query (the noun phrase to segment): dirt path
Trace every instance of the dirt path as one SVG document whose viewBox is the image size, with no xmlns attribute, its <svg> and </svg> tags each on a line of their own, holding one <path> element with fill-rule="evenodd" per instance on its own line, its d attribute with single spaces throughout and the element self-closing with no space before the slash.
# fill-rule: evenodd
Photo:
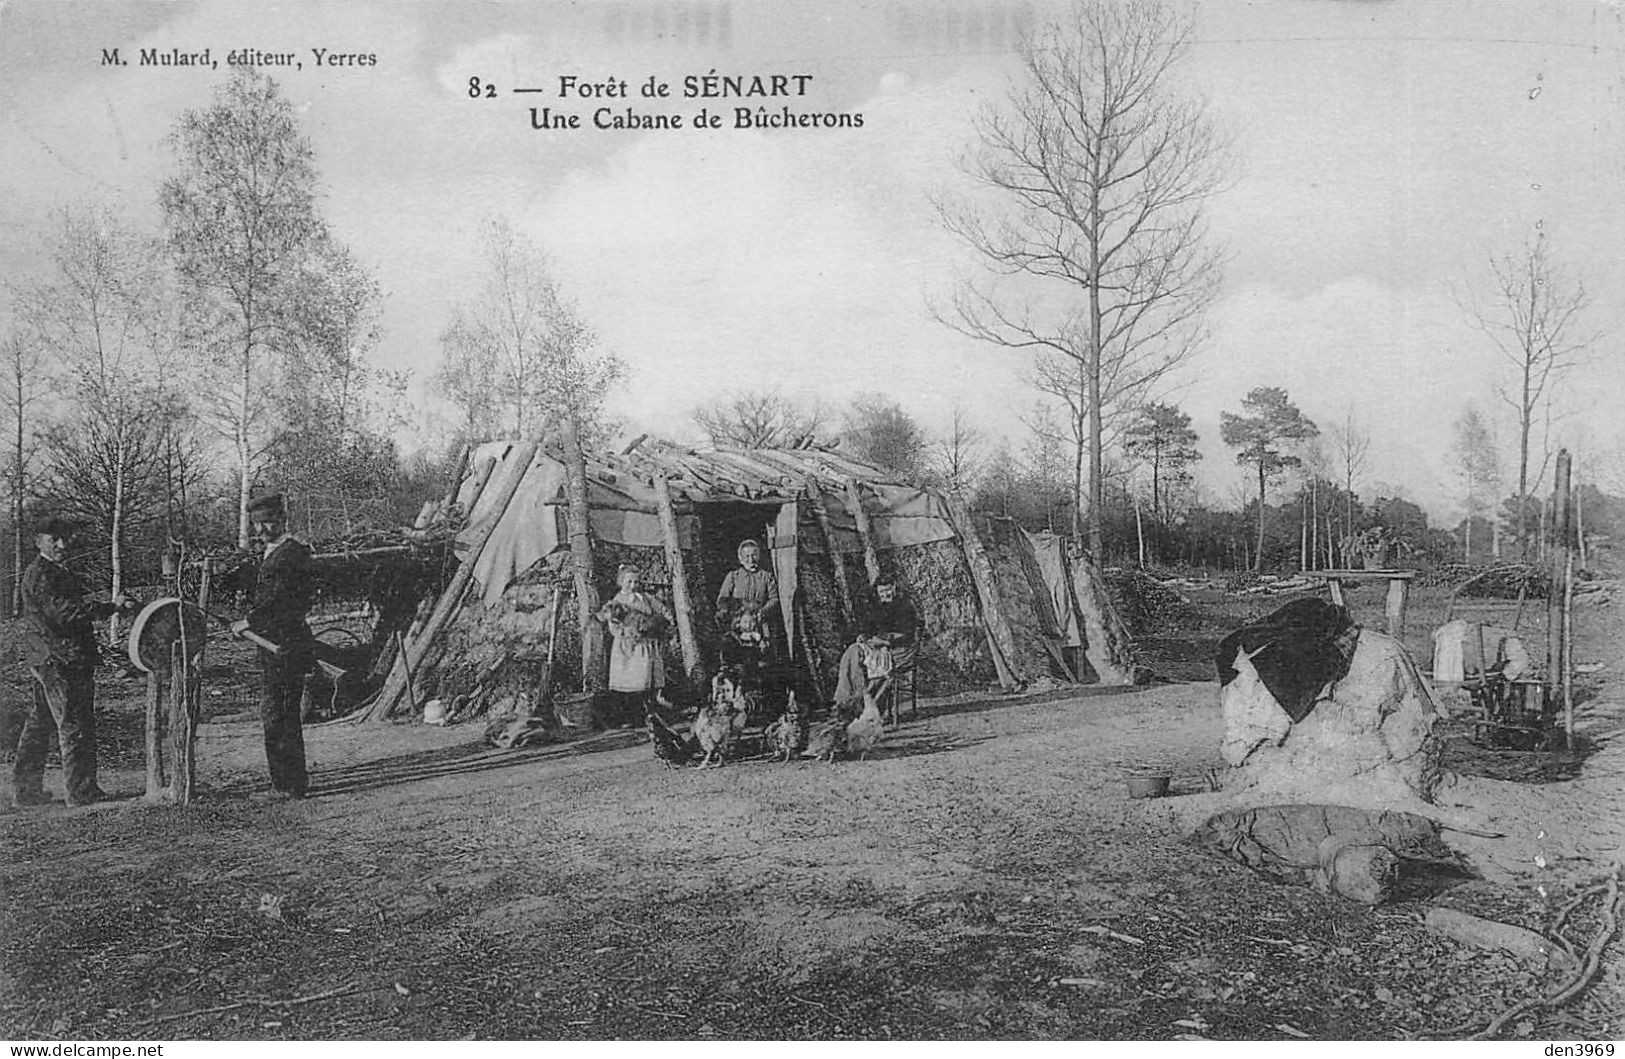
<svg viewBox="0 0 1625 1059">
<path fill-rule="evenodd" d="M 637 732 L 608 733 L 533 751 L 490 751 L 469 730 L 328 726 L 308 734 L 318 796 L 300 804 L 261 808 L 237 795 L 261 781 L 256 725 L 248 720 L 205 725 L 200 757 L 215 797 L 185 813 L 132 806 L 13 814 L 2 825 L 0 1031 L 11 1037 L 709 1037 L 1382 1037 L 1464 1021 L 1531 994 L 1541 975 L 1502 956 L 1464 951 L 1423 931 L 1415 903 L 1370 910 L 1264 880 L 1188 845 L 1168 807 L 1202 798 L 1204 770 L 1217 765 L 1219 714 L 1212 684 L 1034 702 L 932 703 L 865 763 L 736 763 L 715 771 L 665 770 Z M 1537 927 L 1547 907 L 1528 887 L 1472 883 L 1439 899 Z M 1118 766 L 1150 757 L 1176 765 L 1175 798 L 1160 804 L 1128 800 Z M 1596 999 L 1528 1029 L 1543 1036 L 1619 1035 L 1619 1011 Z M 139 788 L 132 774 L 113 777 L 122 790 Z"/>
</svg>

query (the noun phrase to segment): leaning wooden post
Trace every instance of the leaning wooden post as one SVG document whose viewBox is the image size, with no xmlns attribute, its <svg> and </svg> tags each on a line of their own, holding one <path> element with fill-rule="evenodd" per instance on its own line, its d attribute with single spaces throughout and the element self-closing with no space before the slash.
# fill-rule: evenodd
<svg viewBox="0 0 1625 1059">
<path fill-rule="evenodd" d="M 970 511 L 958 495 L 946 496 L 950 521 L 959 539 L 978 594 L 985 628 L 989 636 L 991 651 L 1001 685 L 1007 690 L 1014 690 L 1022 682 L 1011 666 L 1015 655 L 1013 635 L 998 600 L 997 586 L 992 567 L 977 535 Z"/>
<path fill-rule="evenodd" d="M 831 558 L 837 592 L 845 622 L 843 637 L 856 628 L 856 610 L 848 579 L 845 559 L 837 546 L 834 529 L 826 507 L 824 493 L 815 487 L 811 487 L 811 505 L 825 540 L 826 547 Z"/>
<path fill-rule="evenodd" d="M 408 667 L 422 671 L 422 664 L 473 583 L 473 568 L 520 486 L 536 453 L 536 443 L 524 443 L 517 446 L 511 456 L 514 467 L 489 515 L 490 520 L 468 550 L 419 634 L 406 644 L 398 664 L 392 669 L 382 689 L 372 704 L 353 716 L 356 722 L 388 719 L 406 692 Z"/>
<path fill-rule="evenodd" d="M 1572 685 L 1573 661 L 1572 607 L 1573 593 L 1573 556 L 1570 555 L 1567 563 L 1564 581 L 1564 636 L 1562 646 L 1561 676 L 1562 704 L 1565 738 L 1565 749 L 1572 750 L 1574 746 L 1574 719 Z"/>
<path fill-rule="evenodd" d="M 1551 584 L 1548 601 L 1547 652 L 1548 659 L 1546 687 L 1552 697 L 1562 692 L 1566 747 L 1572 747 L 1572 705 L 1570 695 L 1569 656 L 1571 601 L 1573 505 L 1571 487 L 1571 456 L 1566 448 L 1557 454 L 1551 524 L 1552 541 Z M 1542 704 L 1546 709 L 1550 700 Z"/>
<path fill-rule="evenodd" d="M 678 531 L 678 526 L 668 480 L 664 474 L 656 474 L 653 478 L 654 495 L 662 529 L 666 560 L 671 579 L 674 614 L 687 676 L 696 686 L 703 682 L 702 657 L 695 634 L 691 600 Z"/>
<path fill-rule="evenodd" d="M 881 571 L 871 523 L 868 515 L 862 504 L 860 490 L 857 481 L 849 481 L 846 488 L 846 499 L 854 518 L 859 538 L 862 544 L 869 583 L 873 585 L 880 579 Z"/>
<path fill-rule="evenodd" d="M 191 799 L 195 780 L 195 743 L 200 685 L 197 662 L 183 633 L 171 647 L 169 728 L 172 750 L 168 801 L 177 805 L 188 805 Z"/>
<path fill-rule="evenodd" d="M 585 691 L 598 692 L 606 688 L 608 658 L 604 640 L 604 630 L 594 617 L 602 604 L 594 578 L 585 460 L 575 416 L 572 412 L 564 417 L 561 438 L 565 460 L 568 534 L 578 607 L 578 625 L 582 646 L 582 686 Z"/>
<path fill-rule="evenodd" d="M 1080 555 L 1068 561 L 1073 599 L 1081 617 L 1085 641 L 1085 656 L 1101 684 L 1113 686 L 1131 686 L 1134 682 L 1134 664 L 1132 643 L 1112 602 L 1107 586 L 1087 555 Z"/>
<path fill-rule="evenodd" d="M 163 760 L 162 706 L 163 692 L 161 673 L 155 668 L 147 673 L 145 711 L 146 786 L 145 795 L 149 801 L 161 798 L 167 784 Z"/>
<path fill-rule="evenodd" d="M 1564 618 L 1564 582 L 1568 564 L 1571 515 L 1570 488 L 1571 463 L 1568 451 L 1562 448 L 1557 455 L 1553 493 L 1551 505 L 1550 534 L 1553 545 L 1550 558 L 1550 584 L 1548 599 L 1546 688 L 1553 693 L 1562 685 L 1563 645 L 1567 635 Z"/>
</svg>

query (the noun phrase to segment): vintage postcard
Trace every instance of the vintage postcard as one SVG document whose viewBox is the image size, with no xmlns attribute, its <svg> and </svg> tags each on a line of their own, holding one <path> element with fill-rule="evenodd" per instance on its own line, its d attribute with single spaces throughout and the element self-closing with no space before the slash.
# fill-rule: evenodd
<svg viewBox="0 0 1625 1059">
<path fill-rule="evenodd" d="M 1608 0 L 1176 0 L 329 2 L 0 1 L 0 640 L 0 739 L 10 772 L 0 817 L 0 1033 L 19 1055 L 157 1055 L 186 1041 L 525 1040 L 1521 1040 L 1552 1055 L 1606 1056 L 1625 1031 L 1619 929 L 1625 782 L 1620 543 L 1624 539 L 1625 9 Z"/>
</svg>

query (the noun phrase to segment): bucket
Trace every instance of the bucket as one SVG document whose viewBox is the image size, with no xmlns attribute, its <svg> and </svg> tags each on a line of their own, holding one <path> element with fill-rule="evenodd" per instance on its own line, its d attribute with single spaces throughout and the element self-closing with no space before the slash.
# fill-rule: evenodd
<svg viewBox="0 0 1625 1059">
<path fill-rule="evenodd" d="M 1129 797 L 1138 799 L 1163 797 L 1168 794 L 1171 778 L 1171 769 L 1163 766 L 1146 765 L 1126 769 L 1125 776 Z"/>
<path fill-rule="evenodd" d="M 553 702 L 554 715 L 562 728 L 591 729 L 595 724 L 595 713 L 592 694 L 588 693 L 556 695 Z"/>
</svg>

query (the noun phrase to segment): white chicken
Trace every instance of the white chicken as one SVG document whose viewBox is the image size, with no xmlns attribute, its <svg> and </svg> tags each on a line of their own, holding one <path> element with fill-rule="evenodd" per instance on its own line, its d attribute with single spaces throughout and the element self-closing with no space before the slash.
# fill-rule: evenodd
<svg viewBox="0 0 1625 1059">
<path fill-rule="evenodd" d="M 848 753 L 865 760 L 869 753 L 879 743 L 884 731 L 883 721 L 876 701 L 873 696 L 865 693 L 863 710 L 859 717 L 850 723 L 846 728 L 845 748 Z"/>
</svg>

